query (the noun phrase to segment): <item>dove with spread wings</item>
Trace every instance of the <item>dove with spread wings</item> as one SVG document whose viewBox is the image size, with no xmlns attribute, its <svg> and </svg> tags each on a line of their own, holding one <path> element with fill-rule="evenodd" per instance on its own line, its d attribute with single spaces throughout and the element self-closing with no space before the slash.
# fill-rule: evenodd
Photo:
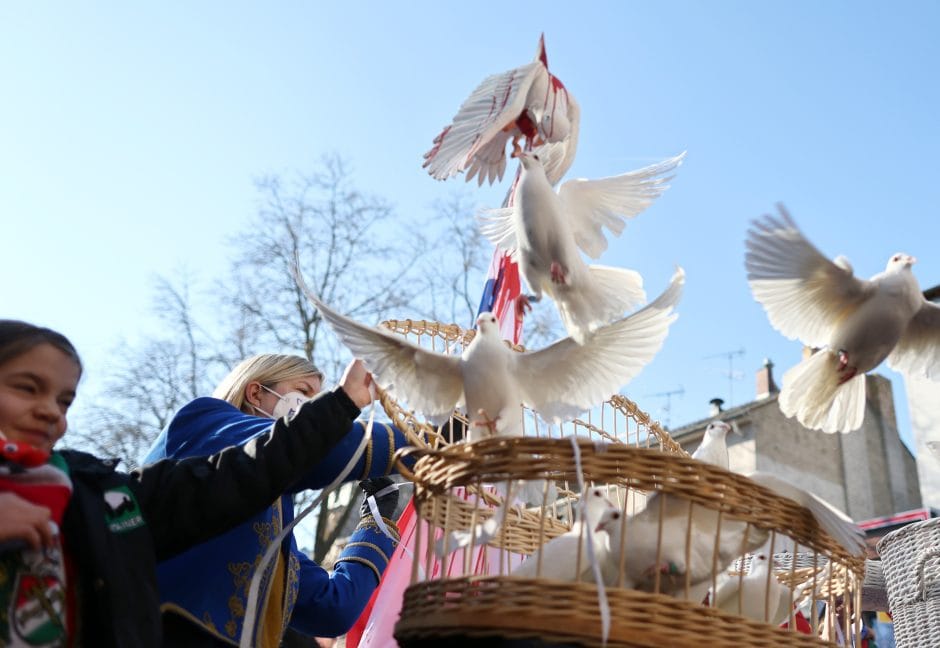
<svg viewBox="0 0 940 648">
<path fill-rule="evenodd" d="M 674 311 L 684 283 L 684 271 L 678 267 L 668 287 L 656 300 L 634 314 L 593 331 L 582 345 L 567 337 L 537 351 L 515 352 L 502 340 L 496 318 L 488 312 L 478 316 L 476 334 L 461 355 L 449 355 L 425 349 L 392 332 L 358 322 L 329 308 L 304 286 L 299 273 L 294 273 L 299 285 L 345 345 L 367 366 L 377 384 L 398 400 L 402 400 L 436 426 L 444 423 L 458 406 L 464 406 L 470 423 L 466 438 L 470 441 L 487 435 L 517 436 L 523 433 L 523 411 L 520 405 L 526 405 L 548 421 L 563 421 L 606 400 L 636 376 L 658 353 L 677 315 Z"/>
<path fill-rule="evenodd" d="M 607 247 L 604 227 L 617 236 L 622 232 L 626 218 L 634 217 L 645 209 L 668 188 L 669 173 L 682 163 L 684 153 L 657 164 L 617 176 L 593 180 L 575 179 L 563 183 L 556 193 L 546 175 L 542 154 L 535 152 L 520 153 L 521 174 L 512 206 L 488 211 L 481 219 L 481 232 L 499 248 L 512 254 L 519 264 L 519 270 L 533 294 L 532 298 L 520 297 L 517 301 L 517 316 L 521 316 L 531 300 L 536 302 L 545 292 L 555 301 L 569 334 L 580 342 L 590 330 L 618 318 L 645 300 L 642 277 L 633 270 L 586 264 L 580 256 L 579 248 L 593 258 L 598 258 Z"/>
<path fill-rule="evenodd" d="M 529 64 L 487 77 L 463 103 L 452 121 L 434 140 L 434 145 L 424 156 L 424 166 L 435 179 L 443 180 L 465 170 L 467 182 L 476 176 L 480 185 L 486 180 L 490 183 L 503 178 L 507 162 L 506 145 L 511 139 L 514 152 L 521 150 L 519 139 L 526 138 L 526 148 L 550 147 L 553 151 L 552 164 L 546 171 L 553 184 L 563 177 L 573 161 L 577 143 L 580 114 L 579 106 L 562 82 L 549 72 L 543 34 L 540 39 L 535 59 Z"/>
<path fill-rule="evenodd" d="M 778 402 L 782 412 L 808 428 L 831 433 L 853 431 L 862 426 L 865 409 L 865 374 L 886 359 L 890 367 L 905 374 L 940 380 L 940 306 L 926 301 L 911 270 L 916 258 L 900 252 L 890 257 L 885 270 L 867 280 L 854 277 L 852 267 L 843 256 L 831 262 L 808 241 L 781 205 L 779 218 L 769 215 L 755 221 L 747 236 L 745 263 L 752 294 L 763 306 L 772 325 L 790 339 L 799 339 L 805 346 L 821 349 L 785 373 Z"/>
</svg>

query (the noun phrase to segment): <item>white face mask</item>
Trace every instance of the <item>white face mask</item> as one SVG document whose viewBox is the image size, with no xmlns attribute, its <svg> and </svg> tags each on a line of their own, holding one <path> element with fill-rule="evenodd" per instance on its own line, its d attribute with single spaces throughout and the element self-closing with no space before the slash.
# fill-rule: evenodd
<svg viewBox="0 0 940 648">
<path fill-rule="evenodd" d="M 301 393 L 296 391 L 292 391 L 282 395 L 263 385 L 260 386 L 264 389 L 279 398 L 271 413 L 269 413 L 256 406 L 252 406 L 258 411 L 273 419 L 285 417 L 292 418 L 299 409 L 302 404 L 311 399 Z"/>
</svg>

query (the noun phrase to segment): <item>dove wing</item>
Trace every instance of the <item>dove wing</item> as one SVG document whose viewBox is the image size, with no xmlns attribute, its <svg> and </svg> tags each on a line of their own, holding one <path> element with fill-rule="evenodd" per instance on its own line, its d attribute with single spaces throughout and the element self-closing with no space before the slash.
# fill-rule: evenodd
<svg viewBox="0 0 940 648">
<path fill-rule="evenodd" d="M 549 73 L 539 60 L 503 73 L 487 77 L 463 103 L 451 123 L 434 139 L 434 145 L 425 155 L 424 165 L 433 178 L 443 180 L 466 169 L 478 152 L 485 152 L 473 170 L 481 176 L 494 177 L 488 167 L 494 165 L 505 167 L 505 148 L 498 152 L 486 147 L 525 110 L 528 91 L 537 76 Z"/>
<path fill-rule="evenodd" d="M 738 602 L 739 592 L 743 583 L 743 579 L 736 575 L 732 576 L 726 572 L 722 572 L 719 576 L 719 581 L 717 585 L 717 589 L 714 593 L 714 606 L 728 612 L 738 614 Z M 742 613 L 747 607 L 748 601 L 744 598 L 741 599 L 741 607 Z"/>
<path fill-rule="evenodd" d="M 842 257 L 837 264 L 826 258 L 805 238 L 782 205 L 778 206 L 780 218 L 768 215 L 754 222 L 747 235 L 745 263 L 750 287 L 756 300 L 762 304 L 772 325 L 789 339 L 798 339 L 810 347 L 824 347 L 829 343 L 831 330 L 847 315 L 874 294 L 875 288 L 871 282 L 854 277 L 849 264 Z"/>
<path fill-rule="evenodd" d="M 616 237 L 621 234 L 625 225 L 625 219 L 634 217 L 643 211 L 668 188 L 667 182 L 673 177 L 667 175 L 680 165 L 685 156 L 684 152 L 679 155 L 661 162 L 625 174 L 593 180 L 575 179 L 563 183 L 559 189 L 559 196 L 569 219 L 576 242 L 583 251 L 593 258 L 598 258 L 607 248 L 607 240 L 602 230 L 606 226 Z"/>
<path fill-rule="evenodd" d="M 940 381 L 940 306 L 925 300 L 918 311 L 909 323 L 895 348 L 887 359 L 889 366 L 897 371 L 914 376 L 923 377 Z"/>
<path fill-rule="evenodd" d="M 439 425 L 448 419 L 463 394 L 463 384 L 459 356 L 449 356 L 424 349 L 389 331 L 364 325 L 331 309 L 307 288 L 299 272 L 295 272 L 295 280 L 336 334 L 357 358 L 361 359 L 377 383 L 397 400 L 402 399 L 414 410 L 425 415 L 432 424 Z"/>
<path fill-rule="evenodd" d="M 679 299 L 684 281 L 684 273 L 680 267 L 673 277 L 669 287 L 653 302 L 630 316 L 599 328 L 590 334 L 582 346 L 568 336 L 539 351 L 512 355 L 514 367 L 524 403 L 549 420 L 558 421 L 569 418 L 604 401 L 635 377 L 660 349 L 668 333 L 669 326 L 676 318 L 674 307 Z"/>
<path fill-rule="evenodd" d="M 469 163 L 466 168 L 466 181 L 470 182 L 476 175 L 478 186 L 482 186 L 484 182 L 493 183 L 502 179 L 507 164 L 506 151 L 506 144 L 511 136 L 510 132 L 500 130 L 487 142 L 481 145 L 469 159 Z"/>
<path fill-rule="evenodd" d="M 786 497 L 807 508 L 813 515 L 821 527 L 852 555 L 863 555 L 866 547 L 864 532 L 846 515 L 817 496 L 794 485 L 775 475 L 760 471 L 745 475 L 750 479 L 781 496 Z"/>
<path fill-rule="evenodd" d="M 499 249 L 505 252 L 513 252 L 517 246 L 516 230 L 513 219 L 514 207 L 509 207 L 484 210 L 477 218 L 482 234 Z"/>
</svg>

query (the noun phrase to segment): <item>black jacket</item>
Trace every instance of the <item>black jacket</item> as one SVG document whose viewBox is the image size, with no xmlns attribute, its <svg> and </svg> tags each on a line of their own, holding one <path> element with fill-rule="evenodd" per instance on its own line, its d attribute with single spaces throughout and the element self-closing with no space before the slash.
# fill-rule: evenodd
<svg viewBox="0 0 940 648">
<path fill-rule="evenodd" d="M 160 461 L 127 474 L 115 470 L 116 460 L 102 460 L 80 451 L 64 451 L 74 489 L 63 521 L 64 540 L 78 572 L 78 626 L 76 634 L 82 647 L 148 648 L 161 646 L 161 624 L 155 563 L 242 522 L 267 506 L 325 457 L 330 448 L 343 437 L 360 411 L 344 392 L 337 390 L 305 404 L 292 421 L 276 420 L 274 430 L 242 446 L 232 447 L 210 457 Z"/>
</svg>

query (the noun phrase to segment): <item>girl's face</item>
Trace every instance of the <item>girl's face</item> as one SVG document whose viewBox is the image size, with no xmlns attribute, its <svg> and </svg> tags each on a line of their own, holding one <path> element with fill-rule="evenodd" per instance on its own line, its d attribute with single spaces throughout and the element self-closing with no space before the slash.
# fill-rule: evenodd
<svg viewBox="0 0 940 648">
<path fill-rule="evenodd" d="M 44 343 L 0 365 L 0 430 L 9 440 L 28 443 L 42 450 L 49 451 L 64 434 L 67 427 L 66 413 L 75 397 L 81 370 L 73 359 L 51 344 Z"/>
</svg>

